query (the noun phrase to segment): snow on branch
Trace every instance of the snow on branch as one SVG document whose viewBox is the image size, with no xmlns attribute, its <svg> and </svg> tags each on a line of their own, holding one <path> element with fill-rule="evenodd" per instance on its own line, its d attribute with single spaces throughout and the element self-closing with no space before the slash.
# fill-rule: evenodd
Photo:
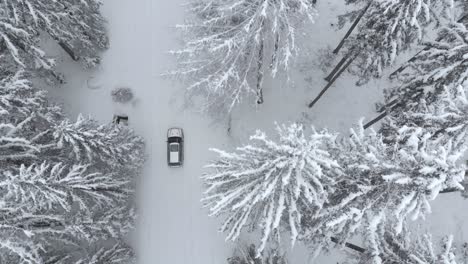
<svg viewBox="0 0 468 264">
<path fill-rule="evenodd" d="M 468 72 L 468 63 L 466 54 L 468 53 L 468 32 L 465 26 L 460 23 L 455 23 L 439 29 L 439 41 L 429 42 L 425 42 L 426 48 L 405 65 L 405 70 L 398 76 L 402 83 L 400 86 L 386 90 L 386 100 L 389 101 L 396 99 L 401 103 L 394 109 L 405 109 L 405 111 L 417 108 L 418 104 L 421 99 L 431 102 L 437 100 L 437 97 L 447 89 L 452 96 L 454 96 L 459 86 L 464 86 Z"/>
<path fill-rule="evenodd" d="M 357 254 L 350 251 L 352 256 L 348 259 L 347 264 L 371 264 L 394 263 L 421 264 L 429 264 L 438 263 L 451 264 L 464 263 L 461 258 L 463 257 L 454 245 L 453 236 L 449 235 L 440 240 L 439 243 L 434 243 L 431 234 L 412 230 L 406 226 L 400 234 L 396 234 L 385 225 L 379 225 L 370 233 L 365 238 L 366 252 Z"/>
<path fill-rule="evenodd" d="M 4 206 L 13 208 L 18 205 L 29 210 L 37 210 L 62 208 L 62 209 L 70 212 L 74 203 L 82 210 L 92 211 L 94 206 L 105 207 L 113 207 L 116 200 L 124 198 L 132 193 L 126 186 L 130 183 L 126 180 L 112 175 L 88 172 L 87 166 L 80 165 L 76 165 L 70 168 L 59 163 L 52 166 L 44 163 L 40 165 L 33 165 L 29 167 L 21 166 L 18 171 L 9 171 L 3 172 L 0 176 L 0 185 L 1 195 Z"/>
<path fill-rule="evenodd" d="M 372 78 L 381 78 L 384 68 L 388 67 L 394 63 L 397 56 L 411 47 L 416 43 L 422 41 L 425 35 L 425 29 L 430 25 L 438 25 L 446 23 L 452 19 L 453 7 L 452 1 L 448 0 L 439 0 L 435 1 L 425 0 L 386 0 L 382 1 L 371 1 L 371 5 L 364 16 L 356 34 L 348 39 L 345 43 L 345 53 L 356 54 L 357 55 L 356 61 L 353 65 L 352 70 L 359 78 L 358 85 L 364 84 Z M 350 4 L 355 4 L 368 1 L 357 0 L 355 1 L 346 1 Z M 354 16 L 354 12 L 350 13 Z"/>
<path fill-rule="evenodd" d="M 46 261 L 46 263 L 63 264 L 81 264 L 94 263 L 117 264 L 136 264 L 136 259 L 135 254 L 131 247 L 129 247 L 124 241 L 116 240 L 118 241 L 106 242 L 107 245 L 102 245 L 102 243 L 95 243 L 83 249 L 87 252 L 82 256 L 73 258 L 67 251 L 63 252 L 58 252 L 54 254 L 49 254 L 53 252 L 51 252 L 47 255 L 52 255 Z"/>
<path fill-rule="evenodd" d="M 203 110 L 209 113 L 228 112 L 245 99 L 251 102 L 261 103 L 263 99 L 263 79 L 266 72 L 274 78 L 279 71 L 288 71 L 295 57 L 298 53 L 298 47 L 295 41 L 298 29 L 305 21 L 314 22 L 316 11 L 311 0 L 234 0 L 207 0 L 193 2 L 188 8 L 189 17 L 186 24 L 176 26 L 182 31 L 185 44 L 182 49 L 170 51 L 178 59 L 178 69 L 168 74 L 185 80 L 188 86 L 187 91 L 189 97 L 200 96 L 205 99 Z"/>
<path fill-rule="evenodd" d="M 352 136 L 341 147 L 341 155 L 335 158 L 343 169 L 343 177 L 338 178 L 334 194 L 330 195 L 329 202 L 318 217 L 309 217 L 310 221 L 304 221 L 306 233 L 302 237 L 318 248 L 328 245 L 323 243 L 324 238 L 334 237 L 341 243 L 345 242 L 358 232 L 362 232 L 364 226 L 374 226 L 391 223 L 393 232 L 399 234 L 407 220 L 415 220 L 424 216 L 430 212 L 430 201 L 435 199 L 440 192 L 448 187 L 463 190 L 461 183 L 463 181 L 466 167 L 459 162 L 465 149 L 454 148 L 452 142 L 442 143 L 434 140 L 422 130 L 414 130 L 400 129 L 397 141 L 388 144 L 383 141 L 381 136 L 373 131 L 366 134 L 361 126 L 356 130 L 352 130 Z"/>
<path fill-rule="evenodd" d="M 259 251 L 263 251 L 268 243 L 280 238 L 283 232 L 290 232 L 292 244 L 298 239 L 318 250 L 330 247 L 332 239 L 339 244 L 344 244 L 356 234 L 365 232 L 366 228 L 374 230 L 379 225 L 390 225 L 395 234 L 399 234 L 407 220 L 416 220 L 430 213 L 430 201 L 435 199 L 441 191 L 448 189 L 461 190 L 466 168 L 460 161 L 466 148 L 454 140 L 443 141 L 435 140 L 423 129 L 402 128 L 397 131 L 396 140 L 386 143 L 383 137 L 374 131 L 365 132 L 362 123 L 355 129 L 351 129 L 351 137 L 345 137 L 336 143 L 336 135 L 324 131 L 320 132 L 312 131 L 311 136 L 305 136 L 302 125 L 278 126 L 279 139 L 270 139 L 262 132 L 258 131 L 251 139 L 254 143 L 239 148 L 233 153 L 216 150 L 220 157 L 206 167 L 211 171 L 202 177 L 207 188 L 203 201 L 210 210 L 210 215 L 226 217 L 220 231 L 228 231 L 227 239 L 235 240 L 246 225 L 254 231 L 258 225 L 262 233 Z"/>
<path fill-rule="evenodd" d="M 435 139 L 447 142 L 449 140 L 453 141 L 457 146 L 463 148 L 463 145 L 466 145 L 466 137 L 468 130 L 468 99 L 465 86 L 455 86 L 450 91 L 446 85 L 439 91 L 439 95 L 432 100 L 426 100 L 429 98 L 421 97 L 417 104 L 403 112 L 398 111 L 392 112 L 382 125 L 381 132 L 386 136 L 386 140 L 397 140 L 393 137 L 399 133 L 395 132 L 405 126 L 408 129 L 423 129 Z"/>
<path fill-rule="evenodd" d="M 129 129 L 121 126 L 105 125 L 99 125 L 95 120 L 79 115 L 75 123 L 67 119 L 61 122 L 56 124 L 53 129 L 53 137 L 56 142 L 56 148 L 65 152 L 71 157 L 83 163 L 96 162 L 104 161 L 110 166 L 119 166 L 128 163 L 128 166 L 133 166 L 137 167 L 141 165 L 143 152 L 142 147 L 143 143 L 141 138 L 137 136 Z"/>
<path fill-rule="evenodd" d="M 39 32 L 44 32 L 53 38 L 60 47 L 74 60 L 81 60 L 85 66 L 90 67 L 97 65 L 100 61 L 100 52 L 108 48 L 109 42 L 105 26 L 105 21 L 100 12 L 100 8 L 102 4 L 100 0 L 82 0 L 78 1 L 72 0 L 52 1 L 30 0 L 26 1 L 22 0 L 16 0 L 12 1 L 4 1 L 0 3 L 1 14 L 4 20 L 17 27 L 32 38 L 38 41 Z M 12 45 L 19 44 L 14 41 L 19 39 L 12 40 Z M 42 51 L 36 49 L 36 52 L 46 54 Z"/>
<path fill-rule="evenodd" d="M 314 130 L 310 136 L 306 136 L 302 125 L 293 124 L 289 126 L 277 126 L 278 141 L 269 140 L 264 133 L 259 131 L 251 137 L 252 144 L 238 148 L 236 153 L 228 153 L 213 149 L 221 157 L 208 165 L 210 172 L 203 176 L 203 180 L 207 187 L 203 201 L 206 207 L 210 208 L 210 216 L 226 215 L 226 219 L 221 229 L 228 232 L 227 239 L 233 240 L 237 239 L 242 229 L 249 224 L 253 226 L 260 224 L 262 231 L 262 241 L 258 250 L 263 251 L 268 241 L 275 238 L 279 239 L 279 232 L 285 230 L 291 232 L 291 241 L 294 245 L 301 228 L 302 213 L 305 209 L 318 212 L 327 200 L 328 192 L 334 187 L 334 176 L 340 174 L 340 169 L 337 163 L 331 157 L 329 151 L 334 148 L 335 135 L 329 133 L 325 131 L 319 132 Z"/>
</svg>

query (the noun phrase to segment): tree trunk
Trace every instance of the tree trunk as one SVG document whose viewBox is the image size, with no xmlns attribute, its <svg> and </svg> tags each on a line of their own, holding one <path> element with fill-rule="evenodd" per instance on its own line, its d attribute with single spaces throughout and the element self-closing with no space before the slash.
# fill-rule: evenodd
<svg viewBox="0 0 468 264">
<path fill-rule="evenodd" d="M 280 37 L 278 33 L 277 32 L 275 39 L 274 50 L 273 52 L 271 61 L 270 66 L 270 70 L 273 70 L 277 63 L 277 59 L 279 49 L 279 45 Z"/>
<path fill-rule="evenodd" d="M 381 120 L 382 119 L 388 115 L 388 112 L 384 111 L 386 112 L 383 112 L 375 118 L 370 121 L 363 126 L 364 129 L 366 129 L 370 127 Z"/>
<path fill-rule="evenodd" d="M 440 190 L 442 191 L 438 192 L 442 194 L 447 193 L 459 192 L 462 190 L 455 188 L 446 188 L 448 189 Z"/>
<path fill-rule="evenodd" d="M 365 249 L 361 247 L 351 243 L 346 242 L 343 244 L 347 247 L 360 253 L 364 253 L 365 251 Z M 339 242 L 337 238 L 333 237 L 330 237 L 331 241 L 337 244 L 339 244 Z"/>
<path fill-rule="evenodd" d="M 343 38 L 338 45 L 334 50 L 333 53 L 336 54 L 338 53 L 344 44 L 345 41 L 349 36 L 355 28 L 360 21 L 371 5 L 372 2 L 369 2 L 369 3 L 364 9 L 354 22 Z"/>
<path fill-rule="evenodd" d="M 231 136 L 232 124 L 232 114 L 230 111 L 229 113 L 227 125 L 227 132 L 228 136 Z"/>
<path fill-rule="evenodd" d="M 353 58 L 349 60 L 332 79 L 321 91 L 314 100 L 310 103 L 309 103 L 308 107 L 311 108 L 316 104 L 323 95 L 333 84 L 339 77 L 350 65 L 354 60 L 356 56 L 353 57 Z"/>
<path fill-rule="evenodd" d="M 332 70 L 328 76 L 324 78 L 326 81 L 330 81 L 333 77 L 339 70 L 350 56 L 350 53 L 348 53 L 340 60 L 333 70 Z"/>
<path fill-rule="evenodd" d="M 263 70 L 264 46 L 264 41 L 263 36 L 264 38 L 263 30 L 262 30 L 260 42 L 259 46 L 257 68 L 257 81 L 256 88 L 257 100 L 257 104 L 263 104 L 264 100 L 263 95 L 263 82 L 264 74 Z M 262 27 L 264 24 L 264 22 L 262 22 Z"/>
<path fill-rule="evenodd" d="M 78 61 L 79 59 L 79 57 L 77 56 L 69 45 L 61 41 L 58 42 L 58 43 L 61 48 L 62 46 L 62 49 L 73 59 L 71 60 Z"/>
</svg>

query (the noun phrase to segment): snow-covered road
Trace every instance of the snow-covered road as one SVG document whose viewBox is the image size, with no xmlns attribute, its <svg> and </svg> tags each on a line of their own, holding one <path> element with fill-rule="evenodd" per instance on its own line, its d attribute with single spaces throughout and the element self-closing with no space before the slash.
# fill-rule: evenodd
<svg viewBox="0 0 468 264">
<path fill-rule="evenodd" d="M 104 14 L 108 18 L 110 26 L 111 49 L 106 55 L 97 82 L 105 84 L 104 91 L 108 94 L 110 89 L 119 86 L 128 86 L 135 90 L 137 101 L 135 105 L 124 109 L 113 108 L 115 112 L 122 111 L 129 114 L 131 126 L 147 140 L 148 161 L 139 188 L 139 209 L 140 215 L 135 244 L 140 263 L 171 263 L 175 264 L 190 263 L 223 263 L 229 254 L 229 248 L 219 245 L 224 243 L 224 237 L 216 231 L 216 225 L 200 207 L 201 188 L 199 178 L 201 174 L 203 159 L 208 151 L 207 146 L 220 144 L 221 135 L 214 129 L 208 128 L 208 122 L 195 115 L 181 111 L 181 100 L 177 100 L 179 88 L 174 84 L 161 78 L 159 74 L 171 68 L 171 57 L 165 52 L 177 46 L 174 25 L 182 22 L 182 1 L 126 0 L 113 0 L 104 5 Z M 169 168 L 166 163 L 166 130 L 172 126 L 184 127 L 185 135 L 185 166 L 178 169 Z"/>
<path fill-rule="evenodd" d="M 211 126 L 209 120 L 181 108 L 182 97 L 180 84 L 162 79 L 159 75 L 173 66 L 172 60 L 167 51 L 178 46 L 174 25 L 183 21 L 183 0 L 114 0 L 105 2 L 103 12 L 109 22 L 111 49 L 106 51 L 101 68 L 90 72 L 82 72 L 77 65 L 64 63 L 62 71 L 67 72 L 68 84 L 50 93 L 64 102 L 66 108 L 74 117 L 79 113 L 89 114 L 103 122 L 109 122 L 115 113 L 129 114 L 130 126 L 146 139 L 148 158 L 138 189 L 138 204 L 140 216 L 137 230 L 134 237 L 134 243 L 141 264 L 223 264 L 231 253 L 231 244 L 224 242 L 224 235 L 217 232 L 218 221 L 209 217 L 199 202 L 202 192 L 200 177 L 205 163 L 212 157 L 208 150 L 209 147 L 228 147 L 246 138 L 255 128 L 272 129 L 274 121 L 285 122 L 300 119 L 308 98 L 312 98 L 323 85 L 323 73 L 312 68 L 305 73 L 313 79 L 306 85 L 296 82 L 292 90 L 278 89 L 273 93 L 271 87 L 278 86 L 267 82 L 266 103 L 255 113 L 236 113 L 233 117 L 235 140 L 227 136 L 224 126 Z M 361 87 L 354 87 L 353 81 L 343 77 L 310 113 L 308 119 L 318 126 L 328 126 L 332 129 L 345 130 L 361 116 L 372 116 L 373 104 L 379 96 L 378 88 L 383 84 L 374 83 Z M 166 130 L 173 125 L 184 128 L 186 139 L 185 167 L 175 169 L 168 168 L 166 161 Z M 327 42 L 334 45 L 342 34 L 330 30 L 330 23 L 335 21 L 336 8 L 332 2 L 322 2 L 320 10 L 330 10 L 327 14 L 323 14 L 310 31 L 320 35 L 316 43 L 312 43 L 313 48 L 325 48 Z M 120 86 L 130 87 L 135 91 L 136 99 L 132 105 L 123 106 L 111 102 L 110 91 Z M 291 257 L 292 264 L 306 264 L 306 255 L 300 248 Z M 336 258 L 324 257 L 315 263 L 336 263 Z M 445 216 L 442 199 L 435 210 Z M 460 199 L 452 199 L 448 203 L 461 203 Z"/>
</svg>

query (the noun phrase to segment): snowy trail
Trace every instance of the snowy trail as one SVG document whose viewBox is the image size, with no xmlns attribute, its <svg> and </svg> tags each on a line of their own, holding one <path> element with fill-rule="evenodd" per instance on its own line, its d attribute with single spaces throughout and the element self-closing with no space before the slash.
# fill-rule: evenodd
<svg viewBox="0 0 468 264">
<path fill-rule="evenodd" d="M 106 52 L 100 69 L 90 72 L 81 72 L 78 65 L 63 63 L 62 72 L 74 73 L 67 75 L 68 85 L 50 92 L 65 102 L 65 109 L 75 117 L 78 113 L 90 114 L 102 122 L 109 122 L 115 113 L 129 114 L 130 126 L 146 139 L 148 158 L 144 172 L 140 180 L 138 192 L 139 223 L 134 237 L 134 244 L 141 264 L 223 264 L 230 255 L 232 244 L 224 242 L 224 235 L 217 232 L 220 222 L 207 216 L 207 210 L 201 208 L 200 199 L 202 192 L 200 177 L 204 165 L 213 156 L 208 152 L 209 147 L 226 148 L 244 141 L 256 128 L 272 131 L 274 121 L 289 122 L 300 119 L 302 112 L 306 111 L 313 125 L 344 132 L 362 116 L 373 117 L 373 104 L 380 96 L 380 88 L 385 87 L 387 83 L 373 82 L 366 86 L 355 87 L 353 79 L 347 73 L 313 110 L 307 110 L 306 103 L 322 88 L 324 73 L 313 67 L 305 74 L 312 79 L 306 83 L 301 77 L 294 81 L 295 87 L 281 88 L 266 81 L 268 88 L 265 93 L 265 104 L 253 113 L 251 109 L 239 111 L 234 115 L 233 140 L 227 136 L 222 126 L 212 127 L 209 119 L 204 119 L 188 110 L 181 111 L 180 86 L 160 77 L 160 73 L 172 68 L 173 62 L 167 51 L 178 46 L 174 25 L 183 22 L 182 4 L 187 0 L 114 0 L 105 2 L 103 12 L 109 23 L 111 49 Z M 456 219 L 452 216 L 465 208 L 466 201 L 454 196 L 444 196 L 434 203 L 434 216 L 429 217 L 431 226 L 438 231 L 457 233 L 460 239 L 466 239 L 465 234 L 460 234 L 459 230 L 468 230 L 468 223 L 462 223 L 463 215 Z M 309 29 L 311 34 L 319 33 L 320 37 L 312 45 L 313 49 L 325 48 L 327 44 L 334 46 L 342 34 L 330 29 L 330 23 L 335 21 L 338 11 L 334 2 L 319 2 L 320 20 Z M 166 130 L 172 126 L 183 127 L 186 136 L 185 163 L 183 168 L 171 169 L 166 165 Z M 111 101 L 110 90 L 122 86 L 131 87 L 135 93 L 136 101 L 134 105 L 120 106 Z M 291 256 L 291 264 L 307 264 L 307 250 L 298 245 Z M 323 256 L 314 263 L 335 264 L 339 258 Z M 87 82 L 91 75 L 96 77 L 89 82 L 95 89 L 88 89 Z M 442 223 L 444 228 L 436 227 L 435 223 Z"/>
</svg>

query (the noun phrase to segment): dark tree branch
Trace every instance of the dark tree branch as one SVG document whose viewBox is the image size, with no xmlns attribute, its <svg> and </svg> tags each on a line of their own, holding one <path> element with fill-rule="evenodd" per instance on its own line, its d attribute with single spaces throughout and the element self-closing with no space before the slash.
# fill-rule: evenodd
<svg viewBox="0 0 468 264">
<path fill-rule="evenodd" d="M 360 21 L 371 5 L 372 2 L 370 1 L 368 5 L 365 7 L 361 13 L 353 23 L 352 25 L 343 38 L 338 45 L 334 50 L 333 53 L 336 54 L 338 53 L 344 44 L 345 40 L 348 38 Z"/>
<path fill-rule="evenodd" d="M 325 93 L 333 84 L 340 76 L 350 65 L 354 60 L 356 57 L 355 55 L 353 58 L 349 60 L 332 79 L 321 91 L 314 100 L 310 103 L 309 103 L 308 107 L 311 108 L 316 104 Z"/>
<path fill-rule="evenodd" d="M 58 46 L 62 47 L 62 49 L 73 59 L 71 60 L 78 61 L 79 59 L 79 57 L 77 56 L 69 45 L 61 41 L 57 43 L 60 45 Z"/>
<path fill-rule="evenodd" d="M 263 38 L 261 41 L 260 39 L 260 44 L 258 56 L 259 56 L 258 60 L 257 69 L 257 82 L 256 86 L 257 100 L 257 104 L 261 104 L 264 102 L 263 93 L 263 81 L 264 75 L 263 71 L 264 43 Z"/>
<path fill-rule="evenodd" d="M 345 241 L 344 246 L 360 253 L 364 253 L 365 251 L 365 249 L 361 247 L 351 243 L 346 242 Z M 337 244 L 341 244 L 337 238 L 333 237 L 330 237 L 331 241 Z"/>
<path fill-rule="evenodd" d="M 334 69 L 332 70 L 328 76 L 324 78 L 327 81 L 331 81 L 334 76 L 340 69 L 350 56 L 350 53 L 349 53 L 344 56 L 343 57 L 338 63 Z"/>
</svg>

